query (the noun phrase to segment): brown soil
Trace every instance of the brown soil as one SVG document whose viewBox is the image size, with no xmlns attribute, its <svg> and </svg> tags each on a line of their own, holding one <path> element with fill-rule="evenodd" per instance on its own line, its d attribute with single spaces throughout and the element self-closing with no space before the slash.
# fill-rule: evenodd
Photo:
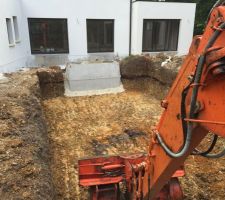
<svg viewBox="0 0 225 200">
<path fill-rule="evenodd" d="M 160 101 L 165 95 L 168 88 L 157 81 L 149 78 L 122 80 L 127 92 L 117 94 L 87 97 L 79 97 L 69 98 L 63 97 L 63 87 L 61 83 L 53 84 L 46 83 L 42 85 L 42 108 L 41 103 L 37 77 L 34 72 L 9 74 L 10 83 L 0 84 L 0 122 L 1 126 L 0 133 L 0 199 L 6 200 L 11 199 L 62 199 L 87 200 L 87 191 L 78 187 L 77 166 L 77 160 L 84 157 L 103 155 L 110 155 L 139 152 L 146 152 L 152 127 L 157 121 L 161 112 Z M 225 190 L 224 186 L 225 174 L 225 158 L 213 160 L 190 156 L 186 163 L 186 177 L 181 179 L 182 185 L 187 199 L 225 199 Z M 42 111 L 43 108 L 48 128 L 48 135 L 46 129 Z M 208 138 L 202 146 L 207 147 Z M 220 142 L 221 146 L 225 142 Z"/>
<path fill-rule="evenodd" d="M 87 200 L 87 191 L 82 189 L 80 190 L 78 186 L 77 169 L 77 160 L 82 158 L 105 155 L 113 155 L 126 153 L 145 152 L 148 147 L 148 143 L 151 132 L 151 126 L 157 122 L 161 112 L 160 101 L 164 96 L 168 88 L 156 81 L 149 78 L 142 79 L 128 80 L 124 79 L 123 82 L 126 92 L 114 95 L 107 95 L 88 97 L 65 98 L 61 97 L 45 100 L 43 104 L 47 118 L 51 143 L 52 163 L 51 167 L 54 175 L 54 183 L 57 195 L 57 199 L 67 198 L 68 199 L 78 199 Z M 181 179 L 182 186 L 185 194 L 185 199 L 225 199 L 224 185 L 225 175 L 225 159 L 213 160 L 190 156 L 186 163 L 186 177 Z M 209 141 L 205 140 L 201 146 L 207 148 Z"/>
<path fill-rule="evenodd" d="M 171 56 L 169 61 L 163 66 L 160 65 L 167 60 L 169 57 L 163 54 L 157 54 L 156 56 L 144 55 L 134 55 L 127 57 L 120 62 L 120 68 L 122 78 L 126 78 L 149 77 L 157 80 L 164 84 L 171 85 L 175 79 L 178 71 L 183 61 L 184 57 Z"/>
<path fill-rule="evenodd" d="M 48 123 L 52 157 L 51 168 L 54 175 L 54 183 L 57 195 L 57 199 L 87 199 L 83 192 L 80 194 L 77 176 L 77 160 L 86 157 L 105 155 L 110 155 L 140 152 L 146 152 L 152 125 L 156 122 L 161 111 L 159 102 L 165 94 L 165 87 L 156 81 L 149 79 L 141 79 L 136 81 L 124 80 L 123 83 L 127 92 L 117 94 L 87 97 L 83 97 L 69 98 L 61 97 L 45 100 L 43 102 L 43 106 L 46 114 L 46 118 Z"/>
<path fill-rule="evenodd" d="M 40 68 L 37 70 L 37 74 L 39 81 L 41 91 L 41 95 L 43 99 L 54 98 L 54 97 L 63 96 L 65 91 L 64 86 L 64 79 L 62 71 L 60 68 L 61 67 L 54 66 L 53 67 L 45 68 Z"/>
<path fill-rule="evenodd" d="M 32 199 L 36 200 L 43 199 L 53 199 L 54 197 L 53 189 L 51 180 L 51 176 L 48 164 L 48 146 L 45 123 L 44 123 L 40 100 L 39 86 L 37 76 L 31 72 L 29 73 L 16 73 L 12 75 L 8 75 L 9 82 L 0 85 L 0 164 L 0 199 L 4 200 L 17 199 Z"/>
<path fill-rule="evenodd" d="M 187 200 L 197 199 L 206 200 L 221 200 L 225 199 L 225 186 L 224 188 L 225 180 L 225 158 L 215 159 L 207 159 L 202 157 L 196 156 L 190 156 L 186 162 L 186 177 L 181 179 L 182 186 Z M 216 152 L 221 152 L 225 145 L 224 139 L 220 138 L 217 145 L 215 149 Z M 211 136 L 205 139 L 201 144 L 200 149 L 206 150 L 211 140 Z"/>
</svg>

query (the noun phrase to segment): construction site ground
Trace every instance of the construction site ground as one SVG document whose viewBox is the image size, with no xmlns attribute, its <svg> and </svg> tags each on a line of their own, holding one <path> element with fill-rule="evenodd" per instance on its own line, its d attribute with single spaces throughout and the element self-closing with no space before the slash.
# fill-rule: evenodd
<svg viewBox="0 0 225 200">
<path fill-rule="evenodd" d="M 142 152 L 146 152 L 151 134 L 151 128 L 158 120 L 162 111 L 160 103 L 169 88 L 156 80 L 149 78 L 122 79 L 125 90 L 123 93 L 97 96 L 75 97 L 68 98 L 63 96 L 63 86 L 58 83 L 45 84 L 40 90 L 36 69 L 31 71 L 8 74 L 9 82 L 0 85 L 0 196 L 2 200 L 15 199 L 53 199 L 84 200 L 88 199 L 87 190 L 79 188 L 78 183 L 77 161 L 82 158 L 95 156 Z M 225 159 L 210 160 L 202 158 L 190 156 L 186 163 L 186 176 L 181 181 L 185 195 L 185 199 L 225 199 Z M 207 140 L 202 147 L 207 147 Z"/>
</svg>

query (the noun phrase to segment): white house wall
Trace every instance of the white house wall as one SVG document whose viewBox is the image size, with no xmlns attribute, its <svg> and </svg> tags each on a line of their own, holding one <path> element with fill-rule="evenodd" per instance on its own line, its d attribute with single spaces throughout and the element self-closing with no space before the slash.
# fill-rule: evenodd
<svg viewBox="0 0 225 200">
<path fill-rule="evenodd" d="M 87 38 L 86 23 L 86 19 L 114 19 L 114 54 L 120 56 L 124 56 L 128 55 L 129 49 L 129 0 L 63 0 L 22 0 L 23 2 L 25 14 L 27 18 L 68 18 L 68 28 L 69 50 L 68 59 L 66 55 L 61 55 L 57 57 L 57 55 L 50 55 L 48 56 L 54 60 L 58 58 L 58 62 L 62 61 L 63 62 L 67 60 L 74 60 L 78 58 L 86 57 L 90 54 L 87 53 Z M 29 59 L 30 65 L 35 59 L 44 60 L 48 55 L 44 55 L 42 56 L 33 56 Z"/>
<path fill-rule="evenodd" d="M 28 46 L 27 32 L 24 18 L 20 0 L 0 0 L 0 72 L 7 72 L 14 71 L 19 68 L 27 66 L 26 65 L 27 57 L 29 53 Z M 20 40 L 19 42 L 15 42 L 15 35 L 12 36 L 14 36 L 14 44 L 10 46 L 9 46 L 7 30 L 6 23 L 6 18 L 11 18 L 12 21 L 12 16 L 17 16 L 18 23 L 19 29 Z M 14 34 L 14 30 L 13 29 L 13 34 Z M 12 27 L 13 28 L 13 24 Z"/>
<path fill-rule="evenodd" d="M 142 52 L 143 27 L 143 19 L 180 19 L 180 26 L 178 42 L 178 49 L 176 53 L 179 55 L 183 55 L 187 54 L 193 37 L 194 22 L 195 16 L 196 4 L 192 3 L 175 3 L 169 2 L 171 3 L 161 2 L 142 2 L 138 1 L 133 3 L 133 7 L 132 38 L 132 54 L 141 54 Z"/>
<path fill-rule="evenodd" d="M 108 53 L 122 57 L 129 55 L 130 0 L 43 0 L 0 0 L 0 72 L 7 72 L 14 71 L 19 68 L 29 66 L 64 64 L 68 61 L 71 61 L 93 55 L 87 53 L 87 40 L 86 19 L 114 19 L 114 53 Z M 177 54 L 182 55 L 187 54 L 190 43 L 191 45 L 194 25 L 195 9 L 196 5 L 191 3 L 176 3 L 154 2 L 133 2 L 133 8 L 132 31 L 132 54 L 142 54 L 143 19 L 181 19 Z M 68 22 L 68 30 L 69 54 L 37 55 L 32 55 L 30 47 L 28 23 L 27 18 L 67 18 Z M 16 43 L 13 47 L 9 47 L 6 23 L 6 18 L 11 18 L 17 15 L 20 35 L 20 42 Z M 97 53 L 97 55 L 102 55 L 102 53 Z"/>
</svg>

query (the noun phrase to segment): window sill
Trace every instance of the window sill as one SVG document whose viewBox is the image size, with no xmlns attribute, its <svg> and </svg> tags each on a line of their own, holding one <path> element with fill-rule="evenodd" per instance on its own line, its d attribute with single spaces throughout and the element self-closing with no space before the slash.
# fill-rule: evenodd
<svg viewBox="0 0 225 200">
<path fill-rule="evenodd" d="M 108 54 L 114 54 L 116 52 L 112 51 L 103 51 L 101 52 L 88 52 L 88 54 L 103 54 L 107 53 Z"/>
<path fill-rule="evenodd" d="M 65 52 L 61 53 L 60 52 L 54 53 L 38 53 L 34 52 L 36 53 L 32 52 L 31 51 L 31 55 L 38 56 L 43 56 L 47 55 L 45 56 L 50 55 L 68 55 L 69 53 L 70 52 L 63 53 Z"/>
<path fill-rule="evenodd" d="M 15 47 L 15 44 L 9 44 L 9 47 Z"/>
<path fill-rule="evenodd" d="M 16 40 L 15 43 L 20 43 L 22 41 L 20 40 Z"/>
<path fill-rule="evenodd" d="M 179 51 L 177 50 L 175 51 L 142 51 L 142 53 L 177 53 Z"/>
</svg>

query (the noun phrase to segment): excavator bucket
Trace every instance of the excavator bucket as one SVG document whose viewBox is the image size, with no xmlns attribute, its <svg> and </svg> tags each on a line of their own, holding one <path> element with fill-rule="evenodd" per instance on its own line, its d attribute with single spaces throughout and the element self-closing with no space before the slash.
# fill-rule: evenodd
<svg viewBox="0 0 225 200">
<path fill-rule="evenodd" d="M 102 157 L 80 160 L 78 161 L 79 167 L 79 184 L 84 187 L 90 187 L 91 200 L 120 200 L 124 199 L 128 200 L 139 199 L 143 199 L 145 195 L 144 192 L 144 188 L 149 188 L 150 184 L 150 180 L 144 181 L 147 176 L 147 168 L 146 170 L 147 162 L 147 156 L 143 154 L 136 154 L 134 155 L 115 156 L 109 157 Z M 177 178 L 184 175 L 183 169 L 177 171 L 168 183 L 164 187 L 156 199 L 162 200 L 170 198 L 176 200 L 182 199 L 183 195 L 179 182 Z"/>
</svg>

